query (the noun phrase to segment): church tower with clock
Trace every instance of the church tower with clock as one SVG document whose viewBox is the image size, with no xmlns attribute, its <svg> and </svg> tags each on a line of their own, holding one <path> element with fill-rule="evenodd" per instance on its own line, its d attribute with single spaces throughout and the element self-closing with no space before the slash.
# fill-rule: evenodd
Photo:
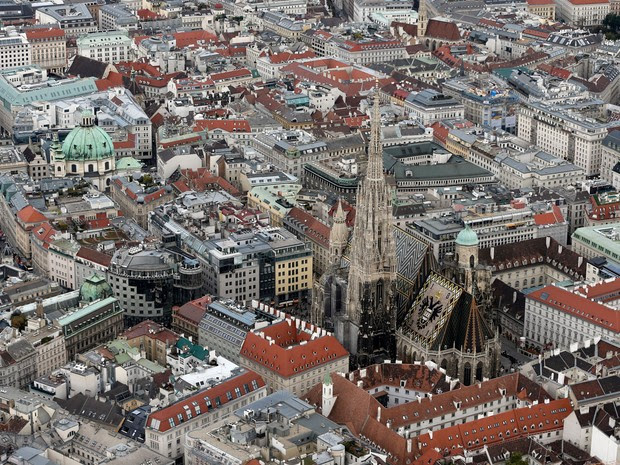
<svg viewBox="0 0 620 465">
<path fill-rule="evenodd" d="M 352 365 L 360 367 L 395 357 L 395 341 L 396 309 L 394 300 L 396 276 L 396 251 L 393 231 L 392 204 L 392 192 L 385 179 L 383 168 L 383 150 L 381 140 L 381 120 L 378 91 L 374 94 L 367 172 L 358 190 L 356 202 L 356 218 L 350 248 L 350 262 L 345 316 L 335 322 L 335 334 L 352 355 Z"/>
</svg>

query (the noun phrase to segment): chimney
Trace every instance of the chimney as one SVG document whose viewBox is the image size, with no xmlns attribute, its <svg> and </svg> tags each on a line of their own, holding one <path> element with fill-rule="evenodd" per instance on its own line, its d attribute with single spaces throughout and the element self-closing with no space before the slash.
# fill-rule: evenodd
<svg viewBox="0 0 620 465">
<path fill-rule="evenodd" d="M 379 407 L 377 411 L 377 421 L 379 422 L 381 419 L 381 407 Z"/>
<path fill-rule="evenodd" d="M 429 435 L 430 439 L 433 439 L 433 431 L 431 430 L 429 430 Z"/>
<path fill-rule="evenodd" d="M 582 267 L 581 266 L 583 262 L 583 256 L 579 256 L 578 259 L 578 267 Z"/>
<path fill-rule="evenodd" d="M 411 453 L 412 449 L 412 439 L 410 438 L 408 439 L 407 440 L 407 453 Z"/>
<path fill-rule="evenodd" d="M 562 245 L 558 245 L 558 254 L 561 254 L 563 250 L 563 249 Z"/>
<path fill-rule="evenodd" d="M 547 236 L 546 239 L 546 247 L 548 248 L 550 247 L 550 243 L 551 239 L 550 236 Z"/>
<path fill-rule="evenodd" d="M 491 261 L 492 260 L 494 260 L 494 247 L 491 247 L 490 252 Z"/>
<path fill-rule="evenodd" d="M 517 291 L 513 291 L 513 303 L 515 303 L 517 299 Z"/>
</svg>

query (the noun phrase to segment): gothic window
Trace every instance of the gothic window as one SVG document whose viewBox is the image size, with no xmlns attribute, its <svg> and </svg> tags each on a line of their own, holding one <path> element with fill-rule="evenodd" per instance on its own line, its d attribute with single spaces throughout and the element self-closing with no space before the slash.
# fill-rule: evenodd
<svg viewBox="0 0 620 465">
<path fill-rule="evenodd" d="M 469 258 L 470 266 L 472 269 L 474 266 L 474 255 L 470 255 L 470 260 Z"/>
<path fill-rule="evenodd" d="M 379 280 L 377 283 L 376 288 L 376 302 L 378 303 L 382 302 L 383 296 L 383 280 Z"/>
<path fill-rule="evenodd" d="M 467 386 L 471 384 L 472 380 L 472 370 L 470 362 L 466 362 L 464 366 L 463 383 L 463 384 Z"/>
</svg>

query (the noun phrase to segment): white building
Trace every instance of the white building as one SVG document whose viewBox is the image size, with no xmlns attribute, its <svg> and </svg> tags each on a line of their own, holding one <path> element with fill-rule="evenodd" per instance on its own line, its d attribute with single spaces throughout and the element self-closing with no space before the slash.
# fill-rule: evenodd
<svg viewBox="0 0 620 465">
<path fill-rule="evenodd" d="M 12 68 L 29 65 L 31 64 L 31 47 L 27 39 L 25 34 L 19 34 L 13 31 L 3 36 L 0 37 L 0 69 Z"/>
<path fill-rule="evenodd" d="M 556 17 L 563 20 L 568 24 L 579 27 L 587 27 L 596 26 L 601 24 L 606 15 L 610 13 L 610 4 L 609 0 L 556 0 Z"/>
<path fill-rule="evenodd" d="M 235 411 L 259 399 L 265 397 L 267 388 L 262 378 L 254 372 L 244 370 L 242 373 L 227 379 L 212 387 L 198 391 L 193 395 L 152 413 L 148 417 L 145 429 L 145 446 L 154 451 L 172 458 L 182 457 L 184 444 L 181 438 L 193 430 L 207 427 L 230 415 Z"/>
<path fill-rule="evenodd" d="M 98 28 L 97 22 L 91 13 L 86 3 L 72 3 L 74 4 L 45 6 L 36 10 L 35 17 L 38 24 L 57 25 L 64 30 L 67 36 L 77 36 L 85 33 L 96 32 Z"/>
<path fill-rule="evenodd" d="M 426 89 L 416 94 L 412 93 L 407 98 L 404 103 L 405 111 L 409 113 L 410 117 L 425 126 L 428 126 L 437 121 L 448 119 L 460 119 L 464 118 L 464 105 L 451 96 L 445 95 L 431 89 Z"/>
<path fill-rule="evenodd" d="M 583 115 L 576 109 L 572 109 L 575 104 L 568 102 L 564 104 L 548 104 L 544 102 L 530 102 L 521 106 L 519 112 L 517 128 L 519 137 L 549 153 L 570 161 L 585 171 L 586 176 L 597 175 L 601 171 L 602 155 L 602 141 L 608 134 L 608 128 L 612 123 L 602 123 L 587 114 L 596 111 L 603 113 L 605 104 L 599 100 L 591 100 L 583 103 Z"/>
<path fill-rule="evenodd" d="M 554 285 L 550 285 L 526 295 L 524 325 L 525 337 L 529 342 L 541 347 L 550 344 L 558 348 L 569 348 L 571 344 L 589 339 L 593 339 L 598 336 L 614 341 L 620 341 L 620 322 L 618 309 L 606 303 L 600 302 L 590 296 L 586 297 L 589 288 L 579 288 L 572 291 Z"/>
<path fill-rule="evenodd" d="M 106 63 L 114 63 L 130 60 L 131 40 L 126 33 L 110 31 L 111 32 L 101 32 L 91 33 L 81 36 L 77 40 L 77 50 L 79 55 L 95 60 Z"/>
</svg>

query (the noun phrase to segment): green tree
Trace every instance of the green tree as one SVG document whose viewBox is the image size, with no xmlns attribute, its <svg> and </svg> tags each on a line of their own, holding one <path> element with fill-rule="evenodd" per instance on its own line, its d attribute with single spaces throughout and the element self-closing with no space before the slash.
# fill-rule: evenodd
<svg viewBox="0 0 620 465">
<path fill-rule="evenodd" d="M 506 463 L 506 465 L 527 465 L 527 462 L 522 458 L 522 454 L 518 452 L 514 452 L 513 454 L 512 452 L 510 457 Z"/>
<path fill-rule="evenodd" d="M 18 329 L 19 331 L 23 331 L 25 329 L 27 320 L 25 316 L 20 313 L 22 312 L 16 311 L 11 315 L 11 326 Z"/>
</svg>

